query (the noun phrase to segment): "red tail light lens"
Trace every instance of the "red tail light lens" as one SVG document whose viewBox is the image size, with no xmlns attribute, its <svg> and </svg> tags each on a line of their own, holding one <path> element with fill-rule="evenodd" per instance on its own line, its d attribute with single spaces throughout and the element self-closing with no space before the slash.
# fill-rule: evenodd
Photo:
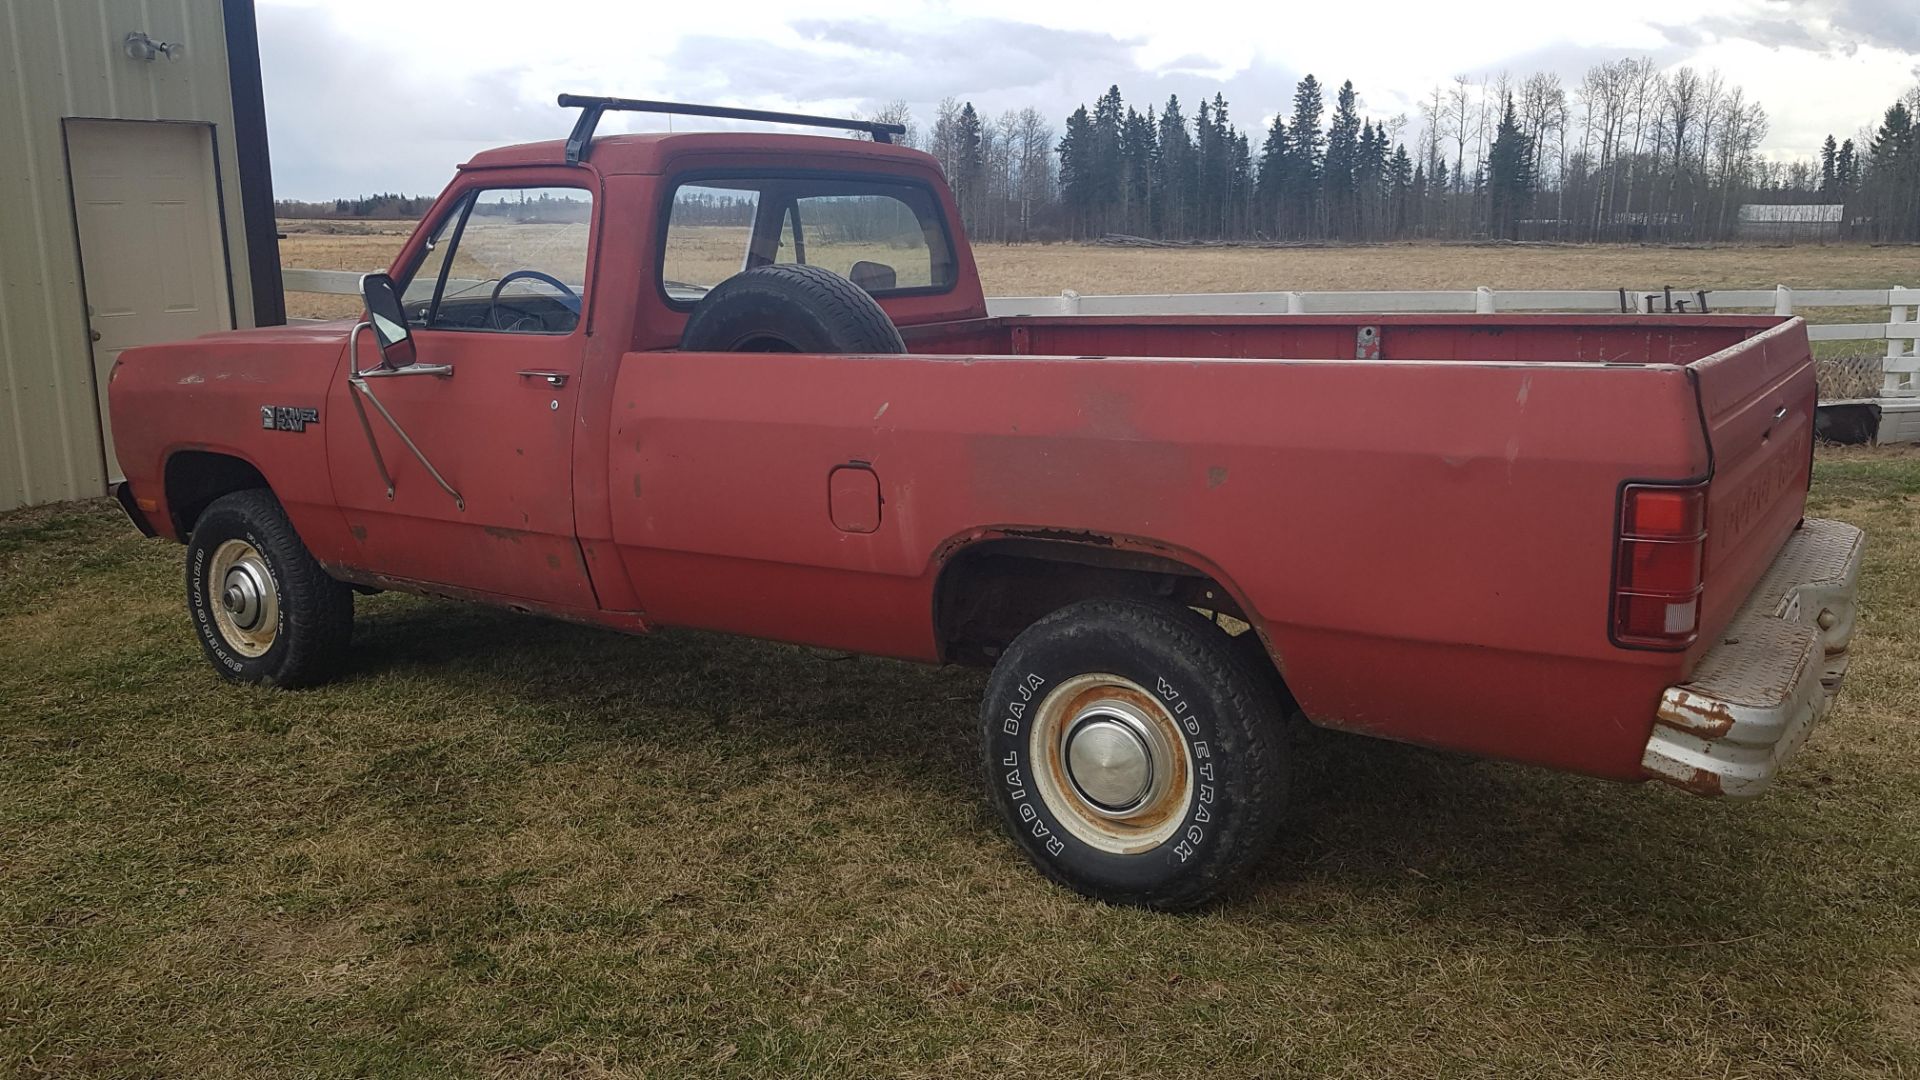
<svg viewBox="0 0 1920 1080">
<path fill-rule="evenodd" d="M 1612 609 L 1612 635 L 1618 644 L 1641 648 L 1682 649 L 1693 643 L 1698 633 L 1706 535 L 1706 486 L 1627 485 L 1622 490 L 1614 574 L 1615 585 Z"/>
<path fill-rule="evenodd" d="M 1679 488 L 1630 485 L 1625 490 L 1623 498 L 1622 533 L 1626 536 L 1663 539 L 1698 538 L 1705 530 L 1705 488 L 1696 486 Z"/>
</svg>

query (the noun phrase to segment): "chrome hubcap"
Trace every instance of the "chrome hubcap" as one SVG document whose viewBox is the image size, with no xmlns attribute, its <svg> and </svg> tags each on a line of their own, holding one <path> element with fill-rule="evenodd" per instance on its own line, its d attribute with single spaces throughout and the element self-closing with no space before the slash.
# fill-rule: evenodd
<svg viewBox="0 0 1920 1080">
<path fill-rule="evenodd" d="M 1149 790 L 1154 772 L 1152 757 L 1143 732 L 1139 731 L 1131 717 L 1089 709 L 1076 724 L 1069 735 L 1066 755 L 1068 775 L 1077 791 L 1098 809 L 1111 813 L 1124 812 L 1138 806 Z"/>
<path fill-rule="evenodd" d="M 1033 783 L 1041 798 L 1068 833 L 1101 850 L 1121 855 L 1148 851 L 1175 836 L 1197 791 L 1195 760 L 1179 725 L 1165 703 L 1130 679 L 1107 673 L 1091 673 L 1064 680 L 1044 696 L 1031 714 L 1027 740 L 1031 753 Z"/>
<path fill-rule="evenodd" d="M 245 656 L 256 657 L 265 654 L 276 639 L 279 621 L 279 603 L 276 585 L 261 553 L 246 541 L 236 539 L 223 542 L 214 551 L 206 580 L 215 623 L 222 637 L 232 649 Z"/>
<path fill-rule="evenodd" d="M 222 596 L 223 606 L 239 628 L 252 631 L 258 627 L 264 610 L 264 598 L 270 587 L 266 581 L 263 566 L 255 559 L 243 561 L 228 571 Z"/>
</svg>

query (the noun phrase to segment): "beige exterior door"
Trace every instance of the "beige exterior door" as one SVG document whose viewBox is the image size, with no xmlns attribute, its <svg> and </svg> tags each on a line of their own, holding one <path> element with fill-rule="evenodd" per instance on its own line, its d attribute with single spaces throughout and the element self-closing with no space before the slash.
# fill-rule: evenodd
<svg viewBox="0 0 1920 1080">
<path fill-rule="evenodd" d="M 211 125 L 189 123 L 69 119 L 65 123 L 72 192 L 92 341 L 92 360 L 110 480 L 122 478 L 107 418 L 106 400 L 109 372 L 121 352 L 134 346 L 174 341 L 233 327 Z"/>
</svg>

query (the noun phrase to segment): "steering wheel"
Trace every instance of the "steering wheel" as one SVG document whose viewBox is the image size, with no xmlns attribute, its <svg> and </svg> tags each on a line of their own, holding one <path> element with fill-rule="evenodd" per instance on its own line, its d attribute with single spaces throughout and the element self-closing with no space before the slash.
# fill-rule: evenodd
<svg viewBox="0 0 1920 1080">
<path fill-rule="evenodd" d="M 522 278 L 537 280 L 553 287 L 562 294 L 556 300 L 577 318 L 581 310 L 581 300 L 571 287 L 553 276 L 537 270 L 523 269 L 510 272 L 499 279 L 492 290 L 486 316 L 486 326 L 496 326 L 494 317 L 502 291 L 509 283 Z"/>
</svg>

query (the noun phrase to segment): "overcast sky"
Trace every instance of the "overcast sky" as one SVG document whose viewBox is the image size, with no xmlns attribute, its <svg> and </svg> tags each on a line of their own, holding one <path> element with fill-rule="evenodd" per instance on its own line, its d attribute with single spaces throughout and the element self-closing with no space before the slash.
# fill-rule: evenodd
<svg viewBox="0 0 1920 1080">
<path fill-rule="evenodd" d="M 1177 92 L 1186 106 L 1222 91 L 1237 126 L 1258 127 L 1288 107 L 1294 83 L 1307 72 L 1332 86 L 1352 78 L 1370 116 L 1418 118 L 1416 103 L 1432 86 L 1457 76 L 1556 71 L 1571 91 L 1588 65 L 1625 56 L 1650 56 L 1659 66 L 1716 69 L 1762 102 L 1773 119 L 1765 150 L 1780 159 L 1811 156 L 1827 132 L 1852 136 L 1920 77 L 1920 0 L 1476 0 L 1472 2 L 1188 4 L 1118 0 L 965 0 L 950 2 L 605 0 L 257 0 L 276 191 L 280 197 L 313 199 L 384 191 L 435 193 L 459 163 L 486 146 L 563 136 L 572 118 L 553 105 L 556 93 L 570 91 L 845 114 L 902 98 L 924 124 L 942 96 L 971 100 L 986 114 L 1034 104 L 1060 129 L 1067 113 L 1114 83 L 1141 109 Z M 602 130 L 659 130 L 664 119 L 615 117 Z"/>
</svg>

